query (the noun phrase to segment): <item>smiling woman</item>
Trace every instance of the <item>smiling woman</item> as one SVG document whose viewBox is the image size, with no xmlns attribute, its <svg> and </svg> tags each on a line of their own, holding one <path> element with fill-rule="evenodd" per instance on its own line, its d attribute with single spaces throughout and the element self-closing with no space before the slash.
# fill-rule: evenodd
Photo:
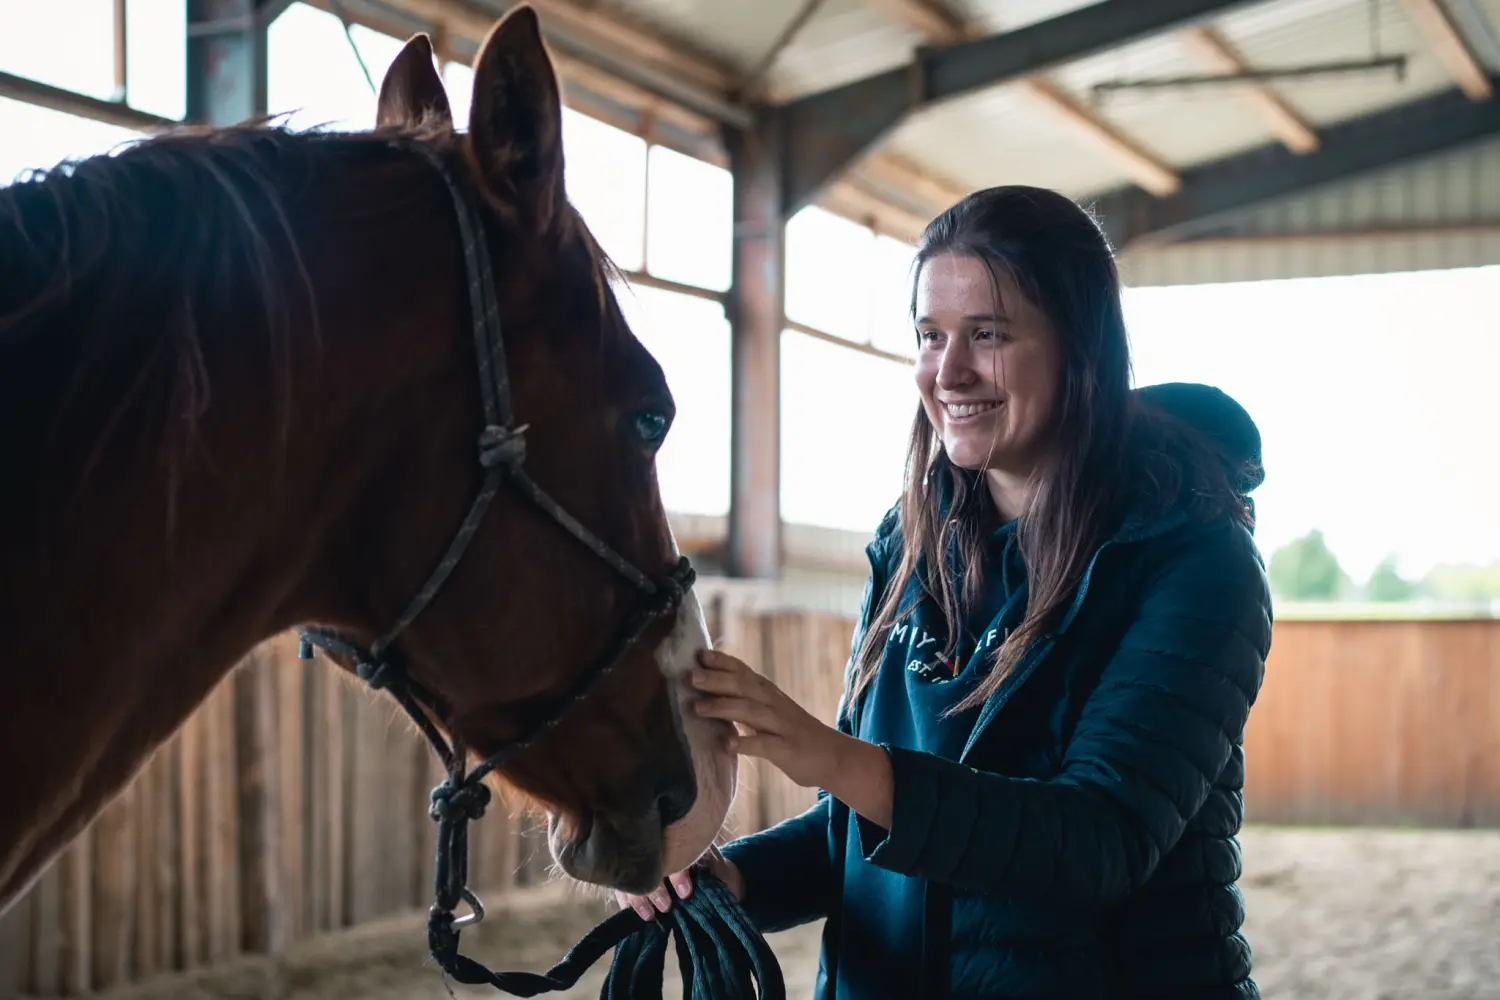
<svg viewBox="0 0 1500 1000">
<path fill-rule="evenodd" d="M 949 457 L 958 467 L 986 469 L 999 514 L 1007 521 L 1019 515 L 1025 506 L 1032 477 L 1045 445 L 1060 362 L 1057 334 L 1044 313 L 1022 295 L 1013 277 L 995 271 L 982 257 L 952 252 L 934 255 L 920 273 L 915 304 L 919 348 L 915 375 L 925 413 Z"/>
<path fill-rule="evenodd" d="M 700 717 L 735 722 L 737 751 L 766 759 L 797 784 L 821 789 L 817 804 L 800 816 L 725 846 L 712 870 L 737 891 L 762 932 L 827 918 L 817 996 L 822 1000 L 886 997 L 1255 997 L 1237 878 L 1245 722 L 1260 685 L 1270 638 L 1269 590 L 1254 542 L 1249 494 L 1262 480 L 1256 426 L 1234 401 L 1208 386 L 1177 384 L 1130 391 L 1128 346 L 1113 255 L 1091 217 L 1054 191 L 1011 186 L 974 193 L 931 222 L 923 236 L 910 298 L 918 405 L 908 438 L 906 487 L 869 546 L 870 575 L 836 726 L 827 726 L 733 656 L 705 652 L 693 677 Z M 671 905 L 662 892 L 625 900 L 645 912 Z"/>
</svg>

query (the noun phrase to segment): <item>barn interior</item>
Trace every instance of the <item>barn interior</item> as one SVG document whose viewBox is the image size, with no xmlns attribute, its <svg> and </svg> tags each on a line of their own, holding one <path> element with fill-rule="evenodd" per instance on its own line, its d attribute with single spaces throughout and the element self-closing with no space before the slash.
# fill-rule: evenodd
<svg viewBox="0 0 1500 1000">
<path fill-rule="evenodd" d="M 1256 528 L 1277 600 L 1276 640 L 1249 730 L 1243 882 L 1258 983 L 1276 998 L 1491 997 L 1500 986 L 1500 487 L 1493 388 L 1500 366 L 1500 0 L 532 0 L 563 88 L 569 196 L 622 274 L 616 291 L 636 333 L 661 362 L 678 402 L 678 423 L 657 462 L 662 494 L 718 640 L 831 721 L 869 568 L 864 546 L 900 491 L 914 411 L 911 263 L 926 223 L 973 190 L 1014 183 L 1057 189 L 1091 210 L 1118 255 L 1139 384 L 1183 380 L 1220 385 L 1261 423 L 1267 471 Z M 0 917 L 0 997 L 441 997 L 445 987 L 421 940 L 435 833 L 425 803 L 442 770 L 391 703 L 296 655 L 295 637 L 277 636 L 251 654 L 20 903 Z M 0 4 L 0 184 L 188 123 L 226 125 L 274 114 L 292 128 L 369 129 L 381 76 L 408 37 L 428 34 L 458 122 L 467 120 L 473 58 L 510 0 L 11 0 Z M 518 808 L 494 810 L 474 833 L 472 875 L 491 912 L 470 946 L 494 964 L 543 969 L 613 906 L 556 878 L 537 819 Z M 728 836 L 758 830 L 805 809 L 814 793 L 747 759 Z M 794 996 L 808 995 L 818 962 L 816 925 L 773 937 Z M 560 996 L 597 996 L 597 977 Z"/>
</svg>

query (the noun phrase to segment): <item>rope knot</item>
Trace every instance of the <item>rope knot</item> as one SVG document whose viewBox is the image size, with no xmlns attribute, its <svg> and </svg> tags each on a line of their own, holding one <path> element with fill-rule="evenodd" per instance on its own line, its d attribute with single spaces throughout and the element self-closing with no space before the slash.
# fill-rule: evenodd
<svg viewBox="0 0 1500 1000">
<path fill-rule="evenodd" d="M 477 820 L 482 817 L 491 799 L 490 789 L 481 782 L 461 785 L 457 787 L 445 782 L 432 790 L 429 814 L 434 820 L 453 821 L 462 819 Z"/>
<path fill-rule="evenodd" d="M 658 582 L 663 613 L 675 610 L 682 602 L 695 581 L 696 573 L 687 557 L 681 557 L 673 573 Z"/>
<path fill-rule="evenodd" d="M 529 425 L 523 425 L 516 427 L 504 427 L 496 425 L 487 425 L 481 433 L 479 440 L 479 458 L 481 466 L 488 469 L 503 465 L 513 469 L 520 466 L 525 460 L 526 448 L 524 435 Z"/>
</svg>

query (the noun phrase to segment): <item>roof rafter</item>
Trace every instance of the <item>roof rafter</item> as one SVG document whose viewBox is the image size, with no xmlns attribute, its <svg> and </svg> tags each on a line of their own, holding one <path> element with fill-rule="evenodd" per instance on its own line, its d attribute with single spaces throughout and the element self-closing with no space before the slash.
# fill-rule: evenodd
<svg viewBox="0 0 1500 1000">
<path fill-rule="evenodd" d="M 1090 109 L 1059 85 L 1042 74 L 1014 80 L 1014 85 L 1037 108 L 1114 161 L 1124 173 L 1147 190 L 1164 195 L 1177 191 L 1181 181 L 1175 170 L 1164 160 L 1119 128 Z M 985 36 L 983 28 L 965 22 L 961 17 L 933 0 L 862 0 L 866 5 L 918 33 L 932 46 L 948 46 Z"/>
<path fill-rule="evenodd" d="M 1494 87 L 1483 66 L 1464 37 L 1450 14 L 1438 0 L 1403 0 L 1403 5 L 1417 30 L 1424 36 L 1428 47 L 1443 65 L 1448 74 L 1467 96 L 1474 100 L 1484 100 L 1493 97 Z"/>
<path fill-rule="evenodd" d="M 1297 153 L 1307 153 L 1317 149 L 1319 142 L 1316 132 L 1309 123 L 1266 83 L 1259 81 L 1247 81 L 1236 88 L 1243 101 L 1260 117 L 1274 135 L 1290 150 Z M 1248 73 L 1250 69 L 1249 63 L 1221 33 L 1207 25 L 1184 30 L 1179 36 L 1179 40 L 1198 62 L 1210 70 L 1228 75 Z"/>
</svg>

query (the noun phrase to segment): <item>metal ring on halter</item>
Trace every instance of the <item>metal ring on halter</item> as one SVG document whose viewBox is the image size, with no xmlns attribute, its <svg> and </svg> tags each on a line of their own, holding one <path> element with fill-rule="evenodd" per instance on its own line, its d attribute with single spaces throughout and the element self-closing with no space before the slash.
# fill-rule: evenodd
<svg viewBox="0 0 1500 1000">
<path fill-rule="evenodd" d="M 469 905 L 472 912 L 455 918 L 452 922 L 452 926 L 455 930 L 468 926 L 476 925 L 484 921 L 485 911 L 482 902 L 470 888 L 466 887 L 462 890 L 462 897 Z"/>
</svg>

